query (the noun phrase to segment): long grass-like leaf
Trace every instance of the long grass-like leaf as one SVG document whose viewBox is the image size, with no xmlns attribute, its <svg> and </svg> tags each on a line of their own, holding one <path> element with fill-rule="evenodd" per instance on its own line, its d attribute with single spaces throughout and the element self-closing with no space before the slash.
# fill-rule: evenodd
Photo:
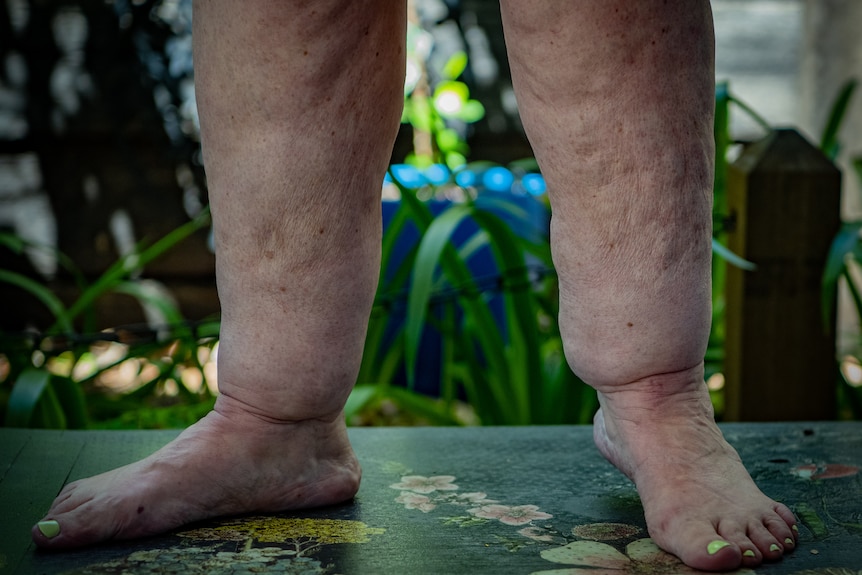
<svg viewBox="0 0 862 575">
<path fill-rule="evenodd" d="M 444 250 L 450 244 L 451 238 L 455 231 L 470 214 L 470 208 L 464 205 L 454 205 L 436 219 L 428 228 L 420 243 L 416 258 L 408 300 L 407 316 L 405 327 L 407 376 L 410 387 L 414 385 L 416 360 L 434 285 L 434 274 L 437 269 Z"/>
<path fill-rule="evenodd" d="M 72 328 L 71 319 L 68 312 L 63 304 L 57 296 L 46 287 L 38 282 L 18 273 L 6 270 L 0 269 L 0 281 L 20 287 L 35 297 L 49 309 L 55 319 L 55 324 L 63 333 L 72 333 Z"/>
<path fill-rule="evenodd" d="M 348 422 L 370 403 L 378 394 L 379 386 L 371 384 L 365 384 L 355 386 L 349 395 L 343 411 L 345 420 Z"/>
<path fill-rule="evenodd" d="M 46 370 L 34 368 L 28 368 L 21 373 L 13 385 L 8 404 L 5 422 L 7 427 L 29 427 L 32 418 L 37 405 L 50 384 L 51 374 Z"/>
<path fill-rule="evenodd" d="M 33 420 L 31 420 L 31 426 L 48 429 L 67 429 L 67 422 L 65 414 L 53 386 L 49 384 L 44 390 L 36 406 Z"/>
<path fill-rule="evenodd" d="M 860 242 L 860 233 L 862 229 L 862 222 L 851 222 L 843 225 L 833 240 L 828 253 L 821 282 L 821 314 L 824 330 L 828 330 L 831 323 L 831 319 L 836 303 L 838 280 L 846 268 L 845 257 L 853 252 L 856 247 Z"/>
<path fill-rule="evenodd" d="M 737 267 L 746 271 L 754 271 L 757 269 L 757 265 L 739 256 L 722 244 L 713 238 L 712 243 L 712 251 L 729 263 Z"/>
<path fill-rule="evenodd" d="M 838 155 L 840 148 L 838 137 L 845 115 L 858 83 L 856 79 L 851 79 L 843 85 L 830 110 L 830 113 L 820 141 L 820 150 L 831 159 L 834 160 Z"/>
<path fill-rule="evenodd" d="M 521 247 L 515 235 L 505 223 L 492 213 L 477 209 L 472 216 L 480 226 L 487 231 L 492 239 L 490 244 L 499 270 L 506 275 L 508 286 L 505 296 L 510 345 L 520 348 L 512 354 L 518 358 L 518 363 L 509 366 L 510 371 L 519 374 L 512 391 L 512 398 L 520 408 L 520 423 L 528 423 L 530 418 L 530 406 L 541 400 L 530 390 L 537 390 L 541 379 L 542 369 L 539 338 L 537 333 L 538 313 L 530 291 L 530 282 Z"/>
<path fill-rule="evenodd" d="M 91 307 L 98 298 L 114 288 L 137 270 L 139 270 L 194 233 L 209 224 L 210 220 L 209 211 L 205 210 L 194 219 L 173 230 L 147 248 L 140 251 L 136 251 L 121 258 L 106 270 L 92 285 L 87 288 L 68 310 L 68 316 L 71 321 L 85 310 Z"/>
<path fill-rule="evenodd" d="M 139 281 L 122 281 L 112 288 L 112 292 L 128 295 L 135 298 L 144 307 L 150 307 L 155 309 L 167 325 L 175 326 L 181 332 L 172 334 L 176 337 L 189 337 L 188 329 L 183 327 L 184 321 L 183 315 L 173 301 L 147 283 Z"/>
<path fill-rule="evenodd" d="M 50 385 L 65 416 L 65 427 L 71 429 L 86 429 L 88 422 L 88 415 L 86 405 L 86 399 L 82 390 L 78 383 L 67 377 L 62 377 L 54 375 L 51 379 Z"/>
<path fill-rule="evenodd" d="M 738 107 L 744 112 L 762 128 L 768 133 L 772 132 L 772 127 L 767 120 L 746 103 L 735 96 L 729 93 L 729 101 Z"/>
</svg>

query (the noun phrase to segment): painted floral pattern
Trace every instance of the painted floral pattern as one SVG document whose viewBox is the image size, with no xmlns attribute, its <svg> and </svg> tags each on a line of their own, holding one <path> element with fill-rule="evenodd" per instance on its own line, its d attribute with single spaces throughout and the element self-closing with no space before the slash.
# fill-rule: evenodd
<svg viewBox="0 0 862 575">
<path fill-rule="evenodd" d="M 541 552 L 541 558 L 551 562 L 572 567 L 534 572 L 530 575 L 694 575 L 702 572 L 685 566 L 678 558 L 663 551 L 648 538 L 634 540 L 625 547 L 625 554 L 608 544 L 599 541 L 581 540 L 575 541 L 564 546 L 547 549 Z M 754 574 L 749 570 L 739 570 L 738 574 Z"/>
<path fill-rule="evenodd" d="M 436 476 L 428 477 L 416 475 L 402 476 L 401 482 L 389 486 L 394 489 L 410 491 L 415 493 L 426 494 L 432 493 L 436 491 L 453 491 L 458 489 L 458 486 L 451 483 L 455 480 L 455 476 Z"/>
<path fill-rule="evenodd" d="M 181 531 L 176 534 L 190 543 L 170 549 L 137 551 L 123 558 L 88 566 L 84 569 L 69 571 L 64 575 L 107 575 L 129 573 L 145 575 L 150 573 L 167 574 L 247 575 L 251 573 L 281 573 L 289 575 L 322 575 L 334 572 L 335 566 L 322 564 L 314 555 L 325 545 L 368 543 L 373 536 L 384 534 L 385 529 L 369 527 L 364 522 L 349 520 L 282 517 L 252 517 L 239 519 L 226 519 L 209 526 Z"/>
<path fill-rule="evenodd" d="M 537 506 L 531 505 L 510 506 L 494 504 L 472 509 L 468 509 L 468 513 L 477 517 L 488 519 L 494 519 L 498 520 L 502 523 L 509 525 L 518 526 L 528 524 L 535 520 L 543 520 L 552 518 L 552 515 L 539 511 Z"/>
<path fill-rule="evenodd" d="M 853 476 L 859 474 L 859 467 L 853 465 L 837 464 L 807 464 L 800 465 L 791 470 L 791 474 L 795 475 L 801 478 L 813 480 L 833 479 Z"/>
<path fill-rule="evenodd" d="M 425 513 L 429 512 L 436 508 L 436 504 L 433 503 L 429 497 L 419 494 L 411 492 L 404 492 L 395 499 L 395 501 L 404 504 L 406 509 L 417 509 Z"/>
<path fill-rule="evenodd" d="M 515 526 L 529 525 L 534 521 L 552 519 L 552 515 L 539 510 L 537 505 L 503 505 L 498 501 L 489 499 L 485 492 L 453 493 L 460 488 L 454 482 L 456 478 L 450 475 L 429 476 L 415 475 L 403 475 L 400 482 L 390 485 L 390 488 L 402 491 L 394 500 L 407 508 L 429 513 L 442 504 L 468 508 L 465 515 L 443 517 L 446 524 L 464 527 L 479 525 L 495 520 L 506 525 Z"/>
</svg>

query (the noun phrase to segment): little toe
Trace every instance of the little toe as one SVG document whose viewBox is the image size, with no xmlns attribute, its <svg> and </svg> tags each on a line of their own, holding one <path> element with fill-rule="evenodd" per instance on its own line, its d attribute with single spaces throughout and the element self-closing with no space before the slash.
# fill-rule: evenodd
<svg viewBox="0 0 862 575">
<path fill-rule="evenodd" d="M 778 539 L 774 537 L 772 533 L 763 526 L 753 526 L 749 531 L 749 537 L 766 561 L 775 561 L 781 559 L 784 553 L 784 547 Z"/>
<path fill-rule="evenodd" d="M 779 516 L 775 516 L 766 519 L 763 523 L 765 528 L 788 550 L 796 547 L 796 537 L 797 531 L 793 531 L 792 524 L 788 524 L 784 518 Z"/>
<path fill-rule="evenodd" d="M 749 547 L 742 547 L 742 565 L 748 567 L 755 567 L 761 565 L 763 561 L 763 556 L 757 547 L 753 545 Z"/>
</svg>

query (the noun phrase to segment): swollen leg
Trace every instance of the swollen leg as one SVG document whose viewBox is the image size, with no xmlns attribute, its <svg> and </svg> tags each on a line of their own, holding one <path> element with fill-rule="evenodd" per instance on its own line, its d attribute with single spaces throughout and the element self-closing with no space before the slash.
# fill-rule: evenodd
<svg viewBox="0 0 862 575">
<path fill-rule="evenodd" d="M 639 2 L 591 0 L 567 2 L 503 2 L 504 22 L 515 88 L 524 124 L 548 185 L 553 209 L 552 248 L 560 280 L 561 324 L 567 357 L 575 372 L 597 389 L 602 407 L 596 419 L 595 434 L 600 451 L 636 483 L 643 502 L 650 533 L 657 543 L 699 569 L 726 569 L 776 558 L 795 544 L 792 514 L 759 492 L 716 426 L 703 377 L 702 362 L 709 331 L 710 303 L 713 76 L 712 27 L 708 2 Z"/>
<path fill-rule="evenodd" d="M 214 411 L 157 453 L 137 463 L 66 486 L 32 536 L 38 545 L 51 548 L 73 547 L 115 538 L 132 538 L 165 531 L 189 522 L 220 515 L 291 509 L 335 503 L 354 496 L 361 472 L 340 414 L 358 371 L 366 326 L 378 277 L 380 229 L 379 192 L 399 122 L 403 82 L 404 7 L 381 1 L 205 1 L 195 4 L 196 85 L 215 234 L 218 286 L 223 310 L 219 360 L 219 396 Z"/>
</svg>

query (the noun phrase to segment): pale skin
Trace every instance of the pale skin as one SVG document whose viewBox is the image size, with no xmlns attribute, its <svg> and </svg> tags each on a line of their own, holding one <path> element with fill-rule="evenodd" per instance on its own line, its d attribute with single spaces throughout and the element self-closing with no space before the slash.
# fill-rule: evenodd
<svg viewBox="0 0 862 575">
<path fill-rule="evenodd" d="M 199 519 L 231 514 L 298 509 L 349 500 L 357 491 L 361 473 L 340 413 L 357 374 L 378 274 L 380 242 L 379 189 L 400 119 L 404 65 L 405 6 L 401 3 L 370 0 L 268 1 L 199 0 L 195 5 L 194 33 L 197 92 L 216 240 L 218 285 L 223 311 L 219 371 L 220 396 L 213 412 L 148 459 L 65 487 L 32 536 L 39 547 L 57 549 L 159 533 Z M 713 72 L 711 15 L 707 1 L 553 0 L 504 0 L 501 5 L 513 77 L 524 124 L 548 184 L 553 209 L 552 246 L 561 286 L 561 323 L 568 360 L 575 371 L 598 391 L 602 407 L 594 422 L 597 448 L 638 486 L 651 538 L 692 567 L 721 571 L 778 559 L 797 544 L 793 513 L 760 492 L 716 425 L 703 377 L 702 360 L 709 330 Z"/>
</svg>

